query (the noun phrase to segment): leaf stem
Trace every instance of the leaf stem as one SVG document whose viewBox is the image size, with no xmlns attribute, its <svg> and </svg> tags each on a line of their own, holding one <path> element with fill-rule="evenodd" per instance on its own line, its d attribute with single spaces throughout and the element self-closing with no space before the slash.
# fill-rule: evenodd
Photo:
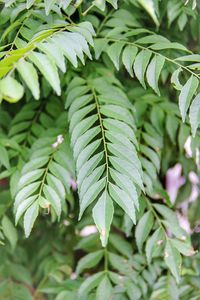
<svg viewBox="0 0 200 300">
<path fill-rule="evenodd" d="M 107 187 L 109 180 L 109 161 L 108 157 L 109 157 L 106 144 L 105 131 L 103 127 L 103 121 L 100 110 L 100 107 L 97 95 L 96 94 L 95 89 L 92 87 L 91 87 L 93 95 L 94 95 L 94 97 L 96 105 L 98 117 L 100 125 L 102 136 L 103 145 L 104 149 L 106 165 L 106 187 Z"/>
<path fill-rule="evenodd" d="M 158 55 L 165 58 L 165 60 L 166 60 L 176 65 L 190 73 L 194 76 L 198 78 L 200 81 L 200 76 L 192 71 L 188 67 L 184 66 L 176 61 L 174 60 L 176 59 L 172 59 L 160 53 L 150 49 L 151 48 L 145 47 L 134 42 L 129 42 L 125 40 L 121 39 L 114 39 L 105 37 L 102 39 L 105 39 L 112 42 L 123 42 L 129 45 L 133 45 L 143 50 L 147 50 L 150 51 L 156 55 Z"/>
</svg>

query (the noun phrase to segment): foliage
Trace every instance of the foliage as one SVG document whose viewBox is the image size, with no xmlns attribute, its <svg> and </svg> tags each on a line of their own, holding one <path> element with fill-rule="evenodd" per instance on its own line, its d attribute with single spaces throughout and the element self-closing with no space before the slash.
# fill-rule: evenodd
<svg viewBox="0 0 200 300">
<path fill-rule="evenodd" d="M 9 300 L 53 299 L 57 300 L 76 299 L 153 300 L 166 299 L 195 300 L 200 299 L 199 227 L 200 215 L 199 197 L 200 169 L 199 155 L 200 151 L 200 64 L 199 45 L 200 27 L 199 20 L 200 6 L 198 1 L 172 0 L 168 1 L 146 0 L 95 0 L 91 1 L 77 0 L 0 0 L 0 216 L 0 299 Z M 174 165 L 181 168 L 181 177 L 176 179 L 170 171 Z"/>
</svg>

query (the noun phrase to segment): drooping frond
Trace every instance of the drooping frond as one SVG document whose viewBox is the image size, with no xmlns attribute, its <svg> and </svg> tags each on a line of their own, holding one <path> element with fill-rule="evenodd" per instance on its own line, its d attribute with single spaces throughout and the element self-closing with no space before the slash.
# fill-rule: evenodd
<svg viewBox="0 0 200 300">
<path fill-rule="evenodd" d="M 139 208 L 138 196 L 143 188 L 142 170 L 137 151 L 138 146 L 134 131 L 134 119 L 132 113 L 132 106 L 125 94 L 116 86 L 108 82 L 104 78 L 88 79 L 75 78 L 68 87 L 66 105 L 69 109 L 69 114 L 71 139 L 71 143 L 73 150 L 74 158 L 76 162 L 77 179 L 80 201 L 80 218 L 85 210 L 92 202 L 97 201 L 93 209 L 93 217 L 101 236 L 102 244 L 106 245 L 114 212 L 113 201 L 119 205 L 131 219 L 135 224 L 136 220 L 136 212 Z"/>
<path fill-rule="evenodd" d="M 0 63 L 0 78 L 2 78 L 0 82 L 0 97 L 10 102 L 15 102 L 22 98 L 24 91 L 24 87 L 12 76 L 13 72 L 17 73 L 25 84 L 28 86 L 35 99 L 39 99 L 40 95 L 40 88 L 38 70 L 58 95 L 61 94 L 60 80 L 59 78 L 58 67 L 62 72 L 66 72 L 66 67 L 65 58 L 76 68 L 78 67 L 78 58 L 84 64 L 85 59 L 84 54 L 91 58 L 91 56 L 88 44 L 93 45 L 93 39 L 94 31 L 91 24 L 89 22 L 85 22 L 75 25 L 64 21 L 56 26 L 41 30 L 32 36 L 34 29 L 38 30 L 37 25 L 37 21 L 31 23 L 29 19 L 25 19 L 16 36 L 13 44 L 17 49 L 13 49 L 3 52 L 3 58 Z M 9 89 L 11 85 L 13 89 Z"/>
</svg>

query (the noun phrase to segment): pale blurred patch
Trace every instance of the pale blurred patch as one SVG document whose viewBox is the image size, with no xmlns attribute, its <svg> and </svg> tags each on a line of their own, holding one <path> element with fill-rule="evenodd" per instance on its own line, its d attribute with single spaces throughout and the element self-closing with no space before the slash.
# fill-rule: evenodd
<svg viewBox="0 0 200 300">
<path fill-rule="evenodd" d="M 182 175 L 181 177 L 182 169 L 182 167 L 180 163 L 178 163 L 172 168 L 168 169 L 166 176 L 166 189 L 169 195 L 171 202 L 174 203 L 176 199 L 178 192 L 179 188 L 185 183 L 185 179 Z"/>
<path fill-rule="evenodd" d="M 96 226 L 92 225 L 91 225 L 84 227 L 80 232 L 80 236 L 84 237 L 97 232 L 97 230 Z"/>
</svg>

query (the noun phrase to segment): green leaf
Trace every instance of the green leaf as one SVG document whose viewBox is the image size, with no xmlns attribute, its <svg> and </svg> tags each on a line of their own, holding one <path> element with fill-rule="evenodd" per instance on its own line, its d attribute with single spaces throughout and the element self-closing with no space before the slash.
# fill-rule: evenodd
<svg viewBox="0 0 200 300">
<path fill-rule="evenodd" d="M 31 195 L 39 188 L 40 184 L 40 182 L 34 182 L 30 184 L 29 184 L 21 189 L 17 194 L 15 198 L 14 206 L 15 210 L 21 202 L 22 204 L 22 200 L 23 201 Z"/>
<path fill-rule="evenodd" d="M 118 4 L 118 0 L 107 0 L 107 2 L 109 2 L 116 10 L 118 6 L 117 2 Z"/>
<path fill-rule="evenodd" d="M 194 249 L 191 244 L 190 241 L 183 241 L 176 239 L 172 239 L 171 242 L 176 249 L 182 254 L 185 256 L 191 256 L 195 254 L 196 252 L 195 253 Z"/>
<path fill-rule="evenodd" d="M 13 103 L 18 102 L 22 97 L 24 93 L 24 89 L 22 85 L 18 83 L 15 79 L 9 76 L 8 76 L 1 80 L 0 81 L 0 93 L 7 102 Z"/>
<path fill-rule="evenodd" d="M 95 38 L 94 43 L 95 59 L 99 59 L 101 55 L 105 48 L 106 50 L 108 43 L 108 41 L 106 39 L 102 38 L 103 39 L 99 38 L 97 39 L 96 40 Z"/>
<path fill-rule="evenodd" d="M 5 215 L 4 216 L 2 219 L 1 223 L 3 232 L 5 236 L 8 240 L 13 250 L 14 250 L 15 247 L 18 239 L 17 231 L 16 230 L 9 218 Z"/>
<path fill-rule="evenodd" d="M 119 70 L 120 55 L 122 51 L 122 49 L 124 46 L 125 42 L 116 42 L 114 43 L 110 46 L 109 47 L 107 51 L 108 55 L 112 61 L 117 70 Z"/>
<path fill-rule="evenodd" d="M 179 68 L 173 72 L 172 76 L 171 77 L 171 82 L 173 85 L 175 89 L 180 90 L 181 90 L 183 86 L 180 82 L 179 80 L 179 76 L 182 71 L 182 68 L 181 67 Z"/>
<path fill-rule="evenodd" d="M 78 156 L 76 164 L 77 170 L 79 170 L 86 161 L 91 157 L 95 150 L 98 150 L 96 149 L 100 146 L 101 140 L 99 139 L 86 146 L 84 150 L 82 150 Z"/>
<path fill-rule="evenodd" d="M 153 226 L 154 222 L 154 217 L 151 211 L 149 211 L 145 213 L 139 221 L 136 227 L 135 233 L 136 241 L 139 251 L 142 251 L 142 247 L 148 236 Z"/>
<path fill-rule="evenodd" d="M 105 6 L 106 0 L 94 0 L 92 3 L 101 10 L 104 11 L 106 6 L 106 4 Z"/>
<path fill-rule="evenodd" d="M 39 206 L 38 202 L 34 202 L 26 211 L 25 215 L 24 216 L 24 226 L 25 234 L 26 238 L 29 237 L 31 231 L 33 227 L 35 221 L 38 215 L 39 211 Z"/>
<path fill-rule="evenodd" d="M 192 134 L 194 138 L 195 137 L 197 129 L 200 123 L 200 92 L 194 99 L 192 102 L 191 107 L 190 105 L 189 117 L 192 130 Z"/>
<path fill-rule="evenodd" d="M 103 173 L 105 169 L 105 165 L 101 165 L 103 166 L 100 166 L 93 170 L 91 174 L 84 179 L 82 184 L 81 185 L 79 189 L 79 195 L 80 199 L 82 199 L 84 195 L 89 188 L 91 186 L 96 182 L 99 180 Z"/>
<path fill-rule="evenodd" d="M 81 170 L 77 170 L 77 178 L 78 186 L 82 186 L 81 185 L 85 177 L 91 173 L 98 165 L 100 163 L 104 156 L 104 153 L 102 152 L 100 152 L 91 157 L 89 160 L 84 163 L 80 169 Z"/>
<path fill-rule="evenodd" d="M 37 52 L 33 52 L 31 53 L 33 54 L 29 55 L 29 59 L 36 65 L 45 78 L 49 83 L 58 95 L 62 95 L 61 94 L 60 82 L 56 65 L 44 54 Z"/>
<path fill-rule="evenodd" d="M 159 96 L 160 94 L 158 86 L 158 82 L 161 71 L 164 65 L 165 59 L 164 57 L 159 55 L 155 55 L 152 59 L 147 69 L 146 75 L 147 77 L 147 81 L 148 83 Z"/>
<path fill-rule="evenodd" d="M 128 176 L 127 176 L 124 174 L 122 174 L 113 169 L 110 169 L 110 174 L 113 179 L 115 182 L 122 190 L 126 191 L 134 203 L 135 207 L 139 210 L 139 203 L 137 191 L 135 186 Z"/>
<path fill-rule="evenodd" d="M 33 64 L 30 63 L 25 61 L 26 60 L 21 60 L 17 63 L 16 67 L 18 71 L 27 85 L 31 91 L 34 97 L 34 98 L 38 100 L 39 98 L 40 93 L 39 86 L 38 76 Z"/>
<path fill-rule="evenodd" d="M 104 272 L 99 272 L 91 276 L 84 280 L 84 281 L 81 285 L 78 292 L 78 299 L 83 299 L 83 297 L 88 295 L 88 293 L 98 285 L 101 281 L 104 275 Z"/>
<path fill-rule="evenodd" d="M 57 193 L 51 186 L 45 185 L 43 191 L 44 189 L 44 192 L 46 199 L 50 202 L 56 213 L 58 217 L 58 219 L 60 219 L 61 211 L 61 202 L 62 202 L 58 194 Z"/>
<path fill-rule="evenodd" d="M 6 147 L 4 147 L 0 145 L 0 163 L 4 166 L 5 166 L 6 169 L 9 169 L 10 167 L 10 165 L 8 153 L 5 148 Z"/>
<path fill-rule="evenodd" d="M 192 98 L 196 91 L 199 84 L 199 82 L 197 78 L 192 75 L 183 87 L 180 94 L 179 99 L 179 107 L 183 122 L 185 122 L 186 114 L 190 104 Z"/>
<path fill-rule="evenodd" d="M 108 277 L 107 276 L 106 274 L 103 279 L 101 281 L 97 289 L 96 294 L 96 300 L 102 300 L 102 299 L 106 300 L 110 300 L 112 296 L 113 292 L 113 289 L 110 281 Z"/>
<path fill-rule="evenodd" d="M 74 129 L 73 130 L 71 137 L 72 146 L 73 145 L 74 145 L 78 138 L 79 137 L 84 133 L 97 121 L 98 117 L 96 115 L 92 115 L 84 119 L 76 125 Z"/>
<path fill-rule="evenodd" d="M 181 265 L 182 261 L 181 256 L 178 250 L 175 248 L 170 240 L 167 240 L 165 249 L 165 253 L 164 257 L 166 265 L 167 265 L 172 273 L 176 279 L 177 283 L 178 282 L 180 281 L 180 277 Z"/>
<path fill-rule="evenodd" d="M 132 256 L 133 248 L 132 250 L 132 245 L 123 237 L 117 234 L 115 234 L 111 233 L 109 239 L 109 243 L 120 253 L 128 258 L 129 258 Z"/>
<path fill-rule="evenodd" d="M 138 147 L 138 144 L 133 130 L 130 126 L 123 122 L 118 120 L 112 119 L 104 119 L 103 122 L 103 126 L 104 124 L 105 128 L 115 133 L 124 135 L 126 137 L 135 144 L 136 147 Z"/>
<path fill-rule="evenodd" d="M 152 161 L 152 162 L 156 168 L 159 173 L 160 167 L 160 158 L 157 152 L 153 151 L 151 148 L 144 145 L 140 145 L 140 149 L 143 154 Z"/>
<path fill-rule="evenodd" d="M 127 193 L 121 189 L 117 186 L 111 183 L 109 183 L 109 192 L 111 197 L 124 211 L 131 219 L 135 225 L 136 221 L 135 210 L 134 203 Z"/>
<path fill-rule="evenodd" d="M 80 199 L 80 207 L 79 220 L 81 219 L 82 215 L 85 210 L 96 198 L 99 194 L 105 187 L 106 181 L 105 177 L 100 180 L 94 183 L 87 191 L 84 195 L 82 199 Z"/>
<path fill-rule="evenodd" d="M 60 70 L 64 73 L 66 72 L 65 58 L 64 57 L 62 52 L 58 47 L 57 45 L 50 42 L 46 43 L 41 43 L 36 47 L 46 54 L 49 58 L 53 60 Z"/>
<path fill-rule="evenodd" d="M 122 56 L 122 61 L 126 69 L 130 75 L 132 78 L 133 76 L 133 64 L 138 51 L 138 48 L 132 45 L 128 45 L 124 50 Z"/>
<path fill-rule="evenodd" d="M 102 245 L 104 248 L 107 244 L 108 239 L 110 230 L 110 227 L 112 222 L 114 211 L 114 209 L 112 201 L 107 192 L 108 191 L 104 191 L 100 198 L 98 200 L 96 204 L 93 209 L 93 218 L 96 225 L 100 233 L 100 237 L 102 244 Z"/>
<path fill-rule="evenodd" d="M 99 251 L 94 252 L 86 255 L 82 258 L 79 261 L 76 270 L 77 275 L 78 275 L 84 271 L 86 269 L 92 268 L 98 264 L 102 258 L 104 253 L 103 250 L 99 250 Z"/>
<path fill-rule="evenodd" d="M 100 108 L 100 112 L 104 115 L 111 118 L 117 119 L 126 123 L 130 125 L 131 126 L 133 126 L 134 122 L 134 120 L 131 114 L 127 109 L 117 105 L 107 104 L 108 105 L 104 105 Z"/>
<path fill-rule="evenodd" d="M 29 197 L 21 202 L 17 207 L 16 209 L 15 216 L 15 224 L 17 225 L 18 222 L 20 218 L 30 205 L 36 200 L 37 196 L 35 195 L 30 197 Z"/>
<path fill-rule="evenodd" d="M 153 254 L 156 249 L 156 248 L 161 247 L 161 246 L 164 242 L 165 236 L 164 236 L 161 228 L 158 228 L 149 238 L 146 243 L 146 245 L 145 250 L 148 263 L 149 265 L 151 262 Z"/>
<path fill-rule="evenodd" d="M 34 182 L 40 178 L 44 172 L 44 169 L 37 169 L 26 173 L 20 177 L 18 184 L 18 190 L 20 190 L 25 186 L 33 182 Z"/>
<path fill-rule="evenodd" d="M 26 8 L 28 9 L 34 4 L 35 0 L 27 0 L 26 3 Z"/>
<path fill-rule="evenodd" d="M 57 1 L 55 0 L 44 0 L 45 9 L 46 15 L 48 15 L 54 5 Z"/>
<path fill-rule="evenodd" d="M 159 26 L 159 21 L 157 17 L 156 11 L 155 4 L 153 0 L 138 0 L 138 1 L 144 8 L 151 17 L 156 25 L 157 26 Z"/>
<path fill-rule="evenodd" d="M 145 89 L 146 87 L 144 80 L 144 75 L 149 62 L 152 54 L 151 51 L 147 50 L 141 50 L 137 56 L 136 56 L 134 64 L 134 71 L 137 78 L 140 82 Z"/>
<path fill-rule="evenodd" d="M 127 160 L 116 157 L 112 156 L 114 157 L 110 157 L 110 159 L 109 159 L 111 163 L 118 172 L 126 175 L 136 184 L 143 190 L 144 190 L 143 183 L 142 179 L 141 174 L 136 167 L 132 164 L 128 162 L 127 161 Z"/>
</svg>

